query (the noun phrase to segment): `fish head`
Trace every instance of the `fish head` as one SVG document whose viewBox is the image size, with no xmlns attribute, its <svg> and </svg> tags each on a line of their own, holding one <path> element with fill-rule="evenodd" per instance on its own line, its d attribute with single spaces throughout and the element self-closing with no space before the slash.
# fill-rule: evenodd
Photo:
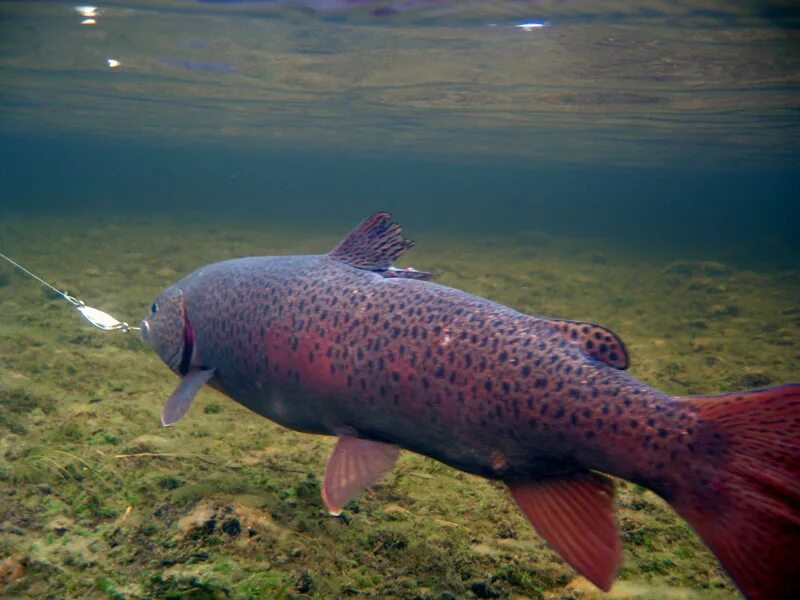
<svg viewBox="0 0 800 600">
<path fill-rule="evenodd" d="M 176 374 L 186 375 L 190 367 L 194 348 L 194 332 L 187 317 L 186 308 L 186 297 L 183 290 L 173 286 L 160 294 L 151 304 L 149 314 L 141 322 L 141 335 L 143 339 Z"/>
</svg>

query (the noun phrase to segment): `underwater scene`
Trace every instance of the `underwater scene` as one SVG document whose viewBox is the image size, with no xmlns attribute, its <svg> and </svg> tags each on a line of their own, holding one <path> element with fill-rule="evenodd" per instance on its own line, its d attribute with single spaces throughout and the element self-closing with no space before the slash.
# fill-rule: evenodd
<svg viewBox="0 0 800 600">
<path fill-rule="evenodd" d="M 800 9 L 790 0 L 727 2 L 719 0 L 465 0 L 114 0 L 96 6 L 54 1 L 0 3 L 0 598 L 138 599 L 632 599 L 719 600 L 800 598 L 800 95 Z"/>
</svg>

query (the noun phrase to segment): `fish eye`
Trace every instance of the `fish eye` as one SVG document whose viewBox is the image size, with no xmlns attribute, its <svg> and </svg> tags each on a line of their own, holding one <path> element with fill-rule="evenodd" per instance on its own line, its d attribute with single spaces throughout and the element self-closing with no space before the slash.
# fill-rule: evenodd
<svg viewBox="0 0 800 600">
<path fill-rule="evenodd" d="M 151 314 L 155 315 L 156 314 L 158 309 L 158 305 L 154 302 L 155 303 L 152 303 L 150 308 L 151 310 Z"/>
</svg>

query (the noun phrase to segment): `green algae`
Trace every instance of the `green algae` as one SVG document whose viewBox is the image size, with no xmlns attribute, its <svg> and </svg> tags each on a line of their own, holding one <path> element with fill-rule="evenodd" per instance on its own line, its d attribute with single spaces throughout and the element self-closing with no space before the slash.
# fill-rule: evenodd
<svg viewBox="0 0 800 600">
<path fill-rule="evenodd" d="M 2 590 L 9 597 L 178 598 L 516 598 L 593 598 L 602 596 L 562 562 L 533 531 L 499 485 L 457 471 L 418 455 L 403 453 L 395 469 L 336 518 L 326 516 L 319 494 L 320 478 L 333 439 L 294 433 L 257 417 L 212 391 L 203 391 L 180 425 L 164 430 L 157 425 L 160 407 L 176 380 L 134 334 L 105 334 L 89 329 L 67 305 L 9 269 L 0 292 L 4 313 L 0 334 L 0 559 L 23 556 L 25 570 Z M 511 238 L 462 239 L 422 233 L 408 261 L 415 267 L 435 271 L 438 280 L 529 312 L 604 322 L 626 339 L 632 358 L 632 374 L 673 394 L 711 393 L 796 379 L 800 355 L 799 271 L 749 271 L 724 262 L 642 257 L 594 240 L 565 240 L 537 233 Z M 198 265 L 237 255 L 320 252 L 333 245 L 341 232 L 256 229 L 247 224 L 214 225 L 157 223 L 143 219 L 130 222 L 62 222 L 54 219 L 0 224 L 6 252 L 98 307 L 133 323 L 158 291 Z M 732 585 L 691 529 L 658 497 L 639 487 L 619 481 L 618 515 L 626 561 L 611 597 L 717 599 L 737 597 Z"/>
</svg>

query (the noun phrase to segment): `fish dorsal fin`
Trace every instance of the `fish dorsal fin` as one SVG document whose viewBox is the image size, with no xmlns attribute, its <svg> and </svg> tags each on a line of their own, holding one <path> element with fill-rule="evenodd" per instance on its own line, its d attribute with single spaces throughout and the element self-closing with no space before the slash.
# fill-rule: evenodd
<svg viewBox="0 0 800 600">
<path fill-rule="evenodd" d="M 621 544 L 614 516 L 614 482 L 604 476 L 585 471 L 562 476 L 534 481 L 509 482 L 508 486 L 513 498 L 540 535 L 576 570 L 604 591 L 609 590 L 621 563 Z"/>
<path fill-rule="evenodd" d="M 609 329 L 593 323 L 577 321 L 553 319 L 543 319 L 553 325 L 567 340 L 576 344 L 586 353 L 595 359 L 616 368 L 623 370 L 627 369 L 629 365 L 629 359 L 626 347 L 620 337 Z"/>
<path fill-rule="evenodd" d="M 321 496 L 330 515 L 339 515 L 345 505 L 362 491 L 377 481 L 381 476 L 392 468 L 399 454 L 399 450 L 397 446 L 380 442 L 352 437 L 347 435 L 340 435 L 333 451 L 327 462 Z"/>
<path fill-rule="evenodd" d="M 380 271 L 388 269 L 394 261 L 414 245 L 414 241 L 403 238 L 400 225 L 393 222 L 390 214 L 385 212 L 377 212 L 367 218 L 354 229 L 329 253 L 330 257 L 361 269 Z"/>
</svg>

